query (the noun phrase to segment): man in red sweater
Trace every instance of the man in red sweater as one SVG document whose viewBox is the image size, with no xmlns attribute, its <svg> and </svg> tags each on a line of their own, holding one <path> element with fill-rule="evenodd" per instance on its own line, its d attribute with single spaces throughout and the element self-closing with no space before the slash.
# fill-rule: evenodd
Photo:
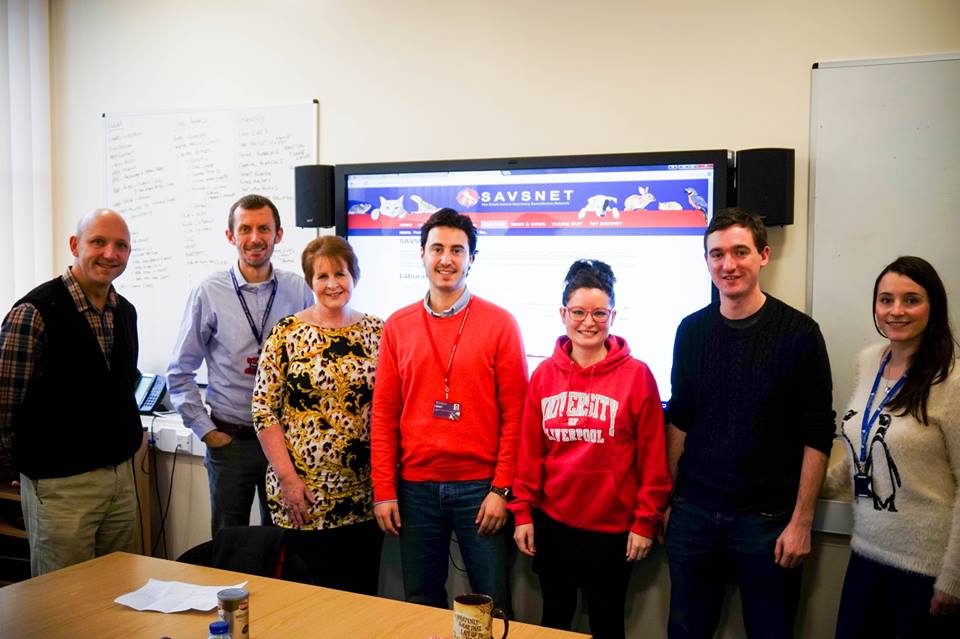
<svg viewBox="0 0 960 639">
<path fill-rule="evenodd" d="M 455 532 L 473 591 L 493 596 L 496 607 L 511 611 L 507 559 L 508 537 L 502 532 L 508 516 L 506 505 L 515 474 L 519 427 L 527 382 L 525 357 L 518 325 L 509 312 L 468 292 L 465 281 L 476 253 L 477 232 L 470 218 L 450 209 L 440 209 L 421 228 L 421 256 L 430 285 L 425 298 L 395 312 L 384 327 L 375 382 L 371 439 L 375 517 L 384 532 L 399 537 L 406 601 L 439 607 L 448 607 L 446 584 L 451 533 Z"/>
</svg>

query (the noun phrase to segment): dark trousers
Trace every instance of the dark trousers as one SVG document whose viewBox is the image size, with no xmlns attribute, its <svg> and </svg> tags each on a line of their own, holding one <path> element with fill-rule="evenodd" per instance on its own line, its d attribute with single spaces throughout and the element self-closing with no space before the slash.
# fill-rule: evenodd
<svg viewBox="0 0 960 639">
<path fill-rule="evenodd" d="M 378 595 L 379 573 L 383 535 L 376 522 L 372 520 L 365 522 L 324 530 L 302 530 L 288 529 L 286 539 L 286 552 L 295 553 L 307 564 L 314 585 L 374 596 Z"/>
<path fill-rule="evenodd" d="M 784 569 L 774 562 L 775 542 L 789 521 L 791 512 L 732 514 L 715 512 L 675 497 L 668 526 L 666 543 L 671 581 L 671 594 L 668 634 L 671 639 L 692 638 L 703 639 L 713 637 L 718 624 L 727 581 L 734 581 L 739 585 L 746 633 L 751 638 L 792 638 L 799 597 L 801 569 Z"/>
<path fill-rule="evenodd" d="M 934 577 L 919 575 L 881 564 L 852 552 L 848 565 L 841 597 L 836 635 L 838 639 L 894 639 L 955 639 L 960 636 L 960 614 L 933 617 L 929 615 L 930 604 L 934 593 Z"/>
<path fill-rule="evenodd" d="M 250 524 L 250 513 L 255 493 L 259 493 L 259 502 L 262 525 L 270 525 L 272 521 L 267 506 L 265 483 L 267 462 L 259 442 L 255 436 L 251 439 L 236 437 L 227 445 L 217 448 L 207 448 L 204 464 L 207 469 L 210 494 L 211 512 L 211 533 L 213 537 L 222 528 L 230 526 L 246 526 Z"/>
<path fill-rule="evenodd" d="M 592 634 L 595 639 L 621 639 L 625 638 L 624 623 L 625 599 L 632 563 L 625 560 L 628 533 L 602 533 L 571 528 L 538 511 L 534 511 L 534 543 L 536 550 L 533 567 L 539 578 L 543 599 L 542 626 L 569 631 L 577 605 L 578 588 L 583 591 Z"/>
</svg>

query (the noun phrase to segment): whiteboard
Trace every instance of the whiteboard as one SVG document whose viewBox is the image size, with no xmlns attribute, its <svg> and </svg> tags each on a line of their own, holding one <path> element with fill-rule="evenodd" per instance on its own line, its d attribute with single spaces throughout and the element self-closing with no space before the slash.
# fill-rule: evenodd
<svg viewBox="0 0 960 639">
<path fill-rule="evenodd" d="M 960 54 L 944 56 L 822 64 L 812 72 L 810 214 L 809 219 L 807 310 L 819 322 L 828 346 L 833 373 L 835 407 L 841 415 L 853 391 L 854 357 L 866 345 L 881 339 L 872 323 L 872 286 L 879 271 L 899 255 L 917 255 L 933 263 L 946 285 L 954 328 L 960 326 L 960 93 Z"/>
<path fill-rule="evenodd" d="M 244 194 L 257 193 L 269 197 L 279 208 L 284 234 L 272 261 L 278 267 L 300 273 L 299 256 L 305 244 L 317 235 L 316 229 L 300 229 L 295 226 L 293 166 L 317 162 L 318 105 L 313 102 L 295 105 L 248 108 L 195 109 L 103 115 L 105 142 L 105 202 L 124 216 L 130 228 L 133 251 L 126 272 L 115 281 L 116 288 L 136 306 L 139 318 L 140 351 L 139 366 L 142 372 L 163 373 L 169 363 L 189 290 L 213 271 L 227 268 L 237 257 L 236 248 L 225 239 L 229 207 Z"/>
</svg>

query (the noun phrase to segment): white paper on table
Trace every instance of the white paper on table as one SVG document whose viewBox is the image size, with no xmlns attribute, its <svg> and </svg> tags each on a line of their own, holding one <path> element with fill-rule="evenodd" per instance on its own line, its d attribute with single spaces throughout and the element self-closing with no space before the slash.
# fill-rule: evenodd
<svg viewBox="0 0 960 639">
<path fill-rule="evenodd" d="M 169 613 L 193 609 L 203 611 L 208 611 L 217 607 L 217 593 L 223 589 L 232 588 L 240 588 L 246 585 L 246 581 L 236 585 L 212 586 L 202 586 L 174 581 L 164 581 L 150 578 L 144 586 L 137 590 L 117 597 L 114 602 L 142 611 L 151 610 Z"/>
</svg>

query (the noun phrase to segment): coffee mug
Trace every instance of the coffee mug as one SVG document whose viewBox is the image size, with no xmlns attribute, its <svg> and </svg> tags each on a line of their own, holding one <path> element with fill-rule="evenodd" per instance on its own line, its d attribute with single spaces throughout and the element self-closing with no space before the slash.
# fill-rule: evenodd
<svg viewBox="0 0 960 639">
<path fill-rule="evenodd" d="M 453 639 L 492 639 L 492 618 L 497 617 L 503 621 L 504 629 L 501 639 L 506 639 L 508 632 L 508 620 L 505 614 L 501 609 L 493 607 L 493 600 L 490 596 L 482 594 L 463 594 L 454 598 Z"/>
</svg>

